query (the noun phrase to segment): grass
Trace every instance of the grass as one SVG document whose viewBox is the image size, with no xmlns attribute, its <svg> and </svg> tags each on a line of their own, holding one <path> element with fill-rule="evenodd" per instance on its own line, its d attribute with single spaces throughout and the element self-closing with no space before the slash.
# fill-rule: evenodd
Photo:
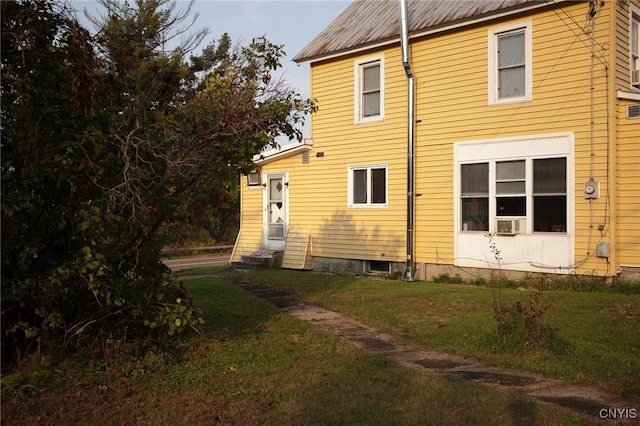
<svg viewBox="0 0 640 426">
<path fill-rule="evenodd" d="M 505 288 L 499 290 L 461 284 L 441 284 L 422 282 L 404 282 L 280 270 L 253 272 L 250 276 L 256 280 L 294 291 L 310 302 L 350 315 L 385 332 L 396 334 L 435 350 L 475 358 L 491 365 L 513 368 L 584 383 L 595 383 L 606 386 L 624 395 L 640 396 L 640 295 L 605 292 L 545 291 L 545 296 L 552 309 L 545 314 L 545 322 L 557 329 L 558 339 L 552 350 L 542 350 L 520 353 L 499 346 L 493 310 L 493 297 L 498 295 L 504 305 L 527 300 L 531 291 Z"/>
<path fill-rule="evenodd" d="M 187 279 L 185 284 L 195 302 L 204 312 L 206 338 L 191 335 L 170 352 L 152 351 L 141 357 L 131 357 L 124 348 L 115 347 L 111 357 L 104 359 L 68 357 L 61 354 L 40 354 L 31 358 L 16 371 L 2 378 L 2 424 L 64 425 L 69 424 L 229 424 L 233 425 L 364 424 L 371 425 L 468 424 L 593 424 L 597 422 L 555 406 L 523 399 L 512 394 L 474 385 L 457 378 L 416 372 L 369 355 L 349 344 L 319 331 L 312 325 L 290 316 L 222 279 L 211 277 Z M 250 275 L 256 279 L 293 290 L 320 304 L 349 313 L 429 346 L 482 355 L 486 344 L 483 340 L 493 318 L 486 311 L 491 292 L 482 288 L 422 283 L 405 283 L 286 271 L 269 271 Z M 636 303 L 638 299 L 626 299 L 624 303 L 613 297 L 605 303 L 619 328 L 637 326 L 637 316 L 631 324 L 625 323 L 630 303 Z M 587 344 L 592 341 L 581 333 L 583 343 L 572 340 L 575 350 L 592 351 Z M 512 355 L 512 362 L 506 354 L 495 356 L 507 363 L 525 362 Z M 547 364 L 557 363 L 556 359 L 548 355 Z M 545 365 L 541 360 L 534 360 L 533 365 Z M 637 364 L 628 371 L 637 374 Z M 194 277 L 203 271 L 192 271 Z"/>
</svg>

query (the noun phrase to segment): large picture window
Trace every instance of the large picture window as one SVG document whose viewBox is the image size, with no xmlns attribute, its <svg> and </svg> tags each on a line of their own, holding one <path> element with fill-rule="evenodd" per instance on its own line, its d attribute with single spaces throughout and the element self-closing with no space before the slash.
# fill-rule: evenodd
<svg viewBox="0 0 640 426">
<path fill-rule="evenodd" d="M 387 165 L 371 165 L 369 166 L 349 166 L 349 207 L 385 207 L 387 204 Z"/>
<path fill-rule="evenodd" d="M 356 62 L 354 71 L 355 75 L 354 103 L 355 107 L 355 123 L 363 123 L 373 121 L 379 121 L 383 119 L 384 111 L 384 66 L 382 57 L 376 57 Z"/>
<path fill-rule="evenodd" d="M 567 169 L 565 156 L 557 158 L 528 158 L 506 161 L 493 161 L 460 165 L 461 231 L 490 231 L 489 221 L 494 218 L 522 218 L 531 220 L 533 232 L 567 232 Z"/>
<path fill-rule="evenodd" d="M 531 30 L 531 22 L 522 23 L 489 31 L 489 104 L 495 104 L 531 101 L 532 75 Z"/>
<path fill-rule="evenodd" d="M 536 272 L 572 273 L 575 260 L 575 155 L 574 151 L 575 137 L 572 132 L 566 132 L 455 142 L 453 146 L 453 185 L 454 265 L 465 267 L 492 268 Z M 496 259 L 487 237 L 488 233 L 496 236 L 496 246 L 500 252 L 500 260 Z"/>
</svg>

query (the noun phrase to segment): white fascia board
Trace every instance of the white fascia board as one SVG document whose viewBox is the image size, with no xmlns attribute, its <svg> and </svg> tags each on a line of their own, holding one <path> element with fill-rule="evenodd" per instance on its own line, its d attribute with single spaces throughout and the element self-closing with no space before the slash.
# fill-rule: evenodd
<svg viewBox="0 0 640 426">
<path fill-rule="evenodd" d="M 634 92 L 630 92 L 619 89 L 617 93 L 617 98 L 620 99 L 633 100 L 640 101 L 640 93 Z"/>
<path fill-rule="evenodd" d="M 260 155 L 254 156 L 254 163 L 257 165 L 265 165 L 271 163 L 280 159 L 286 158 L 297 154 L 302 152 L 311 150 L 313 146 L 313 139 L 304 139 L 302 142 L 285 146 L 283 150 L 276 149 L 272 150 Z"/>
</svg>

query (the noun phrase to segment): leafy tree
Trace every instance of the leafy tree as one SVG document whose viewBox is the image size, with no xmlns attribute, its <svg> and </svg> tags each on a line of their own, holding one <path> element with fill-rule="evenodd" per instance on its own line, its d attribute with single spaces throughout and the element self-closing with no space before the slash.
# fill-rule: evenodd
<svg viewBox="0 0 640 426">
<path fill-rule="evenodd" d="M 191 29 L 190 7 L 180 10 L 169 0 L 136 0 L 134 6 L 114 0 L 100 0 L 106 12 L 93 20 L 99 30 L 94 38 L 79 24 L 69 9 L 53 0 L 22 0 L 2 3 L 2 343 L 4 356 L 17 356 L 39 344 L 87 345 L 108 338 L 155 338 L 170 335 L 201 322 L 181 286 L 160 262 L 161 224 L 182 219 L 184 206 L 207 200 L 217 202 L 213 194 L 224 194 L 225 184 L 253 166 L 250 158 L 282 134 L 294 139 L 301 136 L 296 125 L 316 107 L 271 75 L 279 68 L 283 50 L 262 37 L 245 46 L 232 47 L 228 35 L 204 49 L 201 55 L 185 58 L 206 33 L 195 32 L 172 50 L 166 51 L 167 41 Z"/>
</svg>

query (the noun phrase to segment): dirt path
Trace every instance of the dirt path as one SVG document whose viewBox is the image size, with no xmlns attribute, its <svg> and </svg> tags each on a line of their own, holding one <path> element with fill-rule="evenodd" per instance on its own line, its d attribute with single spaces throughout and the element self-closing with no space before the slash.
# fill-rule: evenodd
<svg viewBox="0 0 640 426">
<path fill-rule="evenodd" d="M 302 320 L 310 322 L 322 330 L 350 342 L 368 352 L 393 361 L 404 366 L 425 372 L 430 371 L 434 373 L 455 375 L 468 381 L 488 386 L 495 390 L 509 391 L 528 398 L 560 405 L 580 413 L 621 424 L 637 424 L 640 418 L 640 407 L 629 406 L 629 402 L 621 402 L 616 396 L 608 394 L 602 390 L 572 385 L 562 381 L 522 372 L 489 367 L 473 360 L 430 351 L 418 345 L 379 331 L 339 313 L 309 304 L 291 292 L 256 283 L 246 278 L 236 278 L 233 282 L 245 290 Z"/>
</svg>

